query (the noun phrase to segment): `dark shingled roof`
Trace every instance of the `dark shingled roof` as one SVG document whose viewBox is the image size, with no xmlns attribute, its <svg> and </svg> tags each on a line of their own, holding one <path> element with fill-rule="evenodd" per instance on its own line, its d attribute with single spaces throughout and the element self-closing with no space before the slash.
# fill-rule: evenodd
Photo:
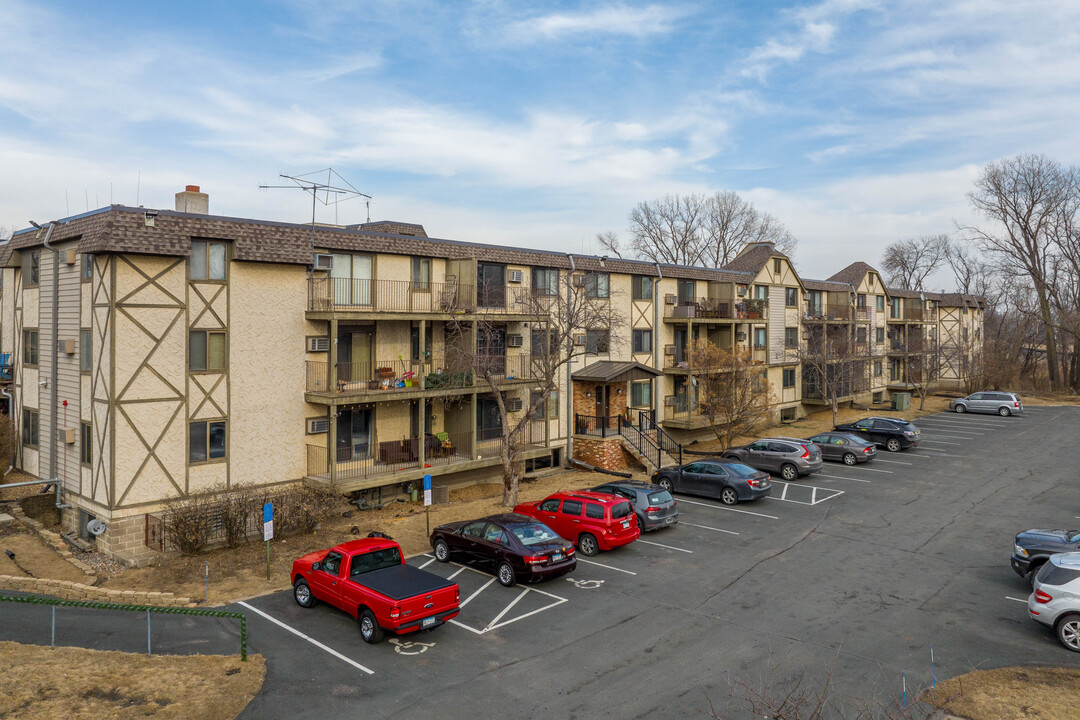
<svg viewBox="0 0 1080 720">
<path fill-rule="evenodd" d="M 397 221 L 376 221 L 347 226 L 347 229 L 358 229 L 373 232 L 401 235 L 417 236 L 426 238 L 428 236 L 423 226 L 419 224 L 401 222 Z"/>
<path fill-rule="evenodd" d="M 887 292 L 891 297 L 914 298 L 926 297 L 928 299 L 933 299 L 937 295 L 936 293 L 922 292 L 896 288 L 886 288 Z"/>
<path fill-rule="evenodd" d="M 749 244 L 730 262 L 722 268 L 727 270 L 757 274 L 763 268 L 770 258 L 777 256 L 788 258 L 784 254 L 776 250 L 772 243 L 761 242 Z"/>
<path fill-rule="evenodd" d="M 624 380 L 641 379 L 651 376 L 661 376 L 662 372 L 641 363 L 628 361 L 598 361 L 572 373 L 572 379 L 580 381 L 605 383 Z"/>
<path fill-rule="evenodd" d="M 803 283 L 806 289 L 831 292 L 852 292 L 852 288 L 851 284 L 829 281 L 803 279 Z"/>
<path fill-rule="evenodd" d="M 861 282 L 867 272 L 877 272 L 873 267 L 863 261 L 858 261 L 849 265 L 832 276 L 828 278 L 829 281 L 845 283 L 857 287 Z"/>
</svg>

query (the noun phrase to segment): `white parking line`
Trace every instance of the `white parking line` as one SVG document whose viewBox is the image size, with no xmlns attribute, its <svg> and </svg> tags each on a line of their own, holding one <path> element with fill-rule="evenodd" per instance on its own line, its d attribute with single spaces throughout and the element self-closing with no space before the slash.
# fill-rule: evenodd
<svg viewBox="0 0 1080 720">
<path fill-rule="evenodd" d="M 881 462 L 893 464 L 898 464 L 910 466 L 914 464 L 906 462 L 892 460 L 888 460 L 880 458 L 875 458 L 873 462 L 878 463 L 876 462 Z"/>
<path fill-rule="evenodd" d="M 472 600 L 482 592 L 494 582 L 496 578 L 492 577 L 483 585 L 479 589 L 475 591 L 467 598 L 459 603 L 459 609 L 464 607 Z M 458 573 L 456 573 L 450 577 L 455 577 Z M 462 568 L 463 571 L 466 568 Z"/>
<path fill-rule="evenodd" d="M 940 432 L 954 433 L 968 435 L 983 435 L 988 434 L 984 431 L 978 431 L 970 429 L 970 426 L 958 426 L 951 424 L 943 424 L 934 423 L 932 424 L 923 424 L 920 429 L 932 431 L 936 434 Z"/>
<path fill-rule="evenodd" d="M 739 535 L 740 533 L 734 531 L 696 524 L 680 520 L 679 524 L 704 529 L 725 533 L 733 535 Z"/>
<path fill-rule="evenodd" d="M 925 438 L 921 438 L 920 442 L 924 443 L 945 444 L 947 445 L 960 446 L 964 444 L 960 443 L 944 441 L 930 440 Z"/>
<path fill-rule="evenodd" d="M 584 559 L 579 557 L 578 562 L 594 565 L 619 572 L 634 576 L 637 576 L 636 572 L 625 570 L 601 563 Z"/>
<path fill-rule="evenodd" d="M 894 474 L 894 471 L 885 470 L 870 468 L 862 466 L 856 466 L 852 468 L 859 471 L 865 471 L 876 472 L 881 473 Z M 847 465 L 843 467 L 848 467 Z"/>
<path fill-rule="evenodd" d="M 743 510 L 701 502 L 682 499 L 677 502 L 707 507 L 739 513 L 753 515 L 776 520 L 779 520 L 779 517 L 757 512 Z"/>
<path fill-rule="evenodd" d="M 843 476 L 838 476 L 823 474 L 819 474 L 819 477 L 835 479 L 848 480 L 860 482 L 865 483 L 871 483 L 871 481 L 869 480 Z M 780 498 L 783 499 L 783 497 Z"/>
<path fill-rule="evenodd" d="M 252 611 L 293 634 L 303 639 L 333 656 L 342 660 L 360 670 L 370 675 L 374 675 L 374 671 L 360 664 L 320 642 L 297 630 L 264 612 L 242 601 L 236 604 L 238 604 Z"/>
<path fill-rule="evenodd" d="M 497 615 L 493 620 L 489 622 L 485 630 L 486 631 L 497 624 L 516 604 L 528 594 L 529 590 L 527 587 Z"/>
<path fill-rule="evenodd" d="M 691 554 L 694 551 L 681 548 L 666 545 L 654 542 L 643 540 L 639 538 L 636 542 L 655 546 L 659 547 Z"/>
<path fill-rule="evenodd" d="M 423 564 L 419 566 L 418 565 L 419 569 L 423 569 L 430 565 L 431 563 L 435 562 L 435 558 L 433 557 Z"/>
<path fill-rule="evenodd" d="M 1021 599 L 1008 596 L 1005 596 L 1005 599 L 1014 601 L 1026 604 L 1027 603 L 1027 599 Z"/>
<path fill-rule="evenodd" d="M 955 439 L 976 440 L 972 435 L 960 434 L 955 431 L 940 432 L 935 429 L 932 433 L 933 437 L 946 437 Z"/>
</svg>

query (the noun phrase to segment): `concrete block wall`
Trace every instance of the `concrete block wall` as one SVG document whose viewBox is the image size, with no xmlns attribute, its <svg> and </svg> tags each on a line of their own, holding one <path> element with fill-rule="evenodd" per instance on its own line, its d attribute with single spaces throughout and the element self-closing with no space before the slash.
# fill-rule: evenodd
<svg viewBox="0 0 1080 720">
<path fill-rule="evenodd" d="M 147 547 L 145 542 L 146 524 L 146 516 L 141 514 L 131 516 L 114 518 L 109 522 L 107 531 L 97 538 L 98 549 L 111 554 L 129 564 L 142 565 L 156 557 L 158 553 L 152 549 Z"/>
</svg>

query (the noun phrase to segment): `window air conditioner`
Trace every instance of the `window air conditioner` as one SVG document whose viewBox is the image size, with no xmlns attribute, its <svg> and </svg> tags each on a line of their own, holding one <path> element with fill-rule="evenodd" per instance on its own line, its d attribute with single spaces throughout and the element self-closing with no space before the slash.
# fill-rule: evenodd
<svg viewBox="0 0 1080 720">
<path fill-rule="evenodd" d="M 329 426 L 329 420 L 326 418 L 308 418 L 306 423 L 307 427 L 306 432 L 309 434 L 322 434 L 328 432 Z"/>
<path fill-rule="evenodd" d="M 332 269 L 333 263 L 333 256 L 329 254 L 318 253 L 314 255 L 314 262 L 313 267 L 317 270 L 323 270 L 328 271 Z"/>
<path fill-rule="evenodd" d="M 520 270 L 512 270 L 509 274 L 509 283 L 524 283 L 524 272 Z"/>
<path fill-rule="evenodd" d="M 307 337 L 307 352 L 328 352 L 330 348 L 330 341 L 329 337 Z"/>
<path fill-rule="evenodd" d="M 523 336 L 519 334 L 511 334 L 507 336 L 507 347 L 523 347 Z"/>
</svg>

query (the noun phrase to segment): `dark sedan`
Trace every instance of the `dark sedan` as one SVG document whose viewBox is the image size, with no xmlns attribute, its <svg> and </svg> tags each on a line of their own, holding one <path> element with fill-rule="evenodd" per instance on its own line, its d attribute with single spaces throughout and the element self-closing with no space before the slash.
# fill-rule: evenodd
<svg viewBox="0 0 1080 720">
<path fill-rule="evenodd" d="M 1032 584 L 1034 578 L 1039 569 L 1052 554 L 1080 551 L 1080 530 L 1060 530 L 1034 529 L 1019 533 L 1015 537 L 1013 552 L 1011 558 L 1011 566 L 1015 572 Z"/>
<path fill-rule="evenodd" d="M 475 520 L 450 523 L 437 526 L 429 538 L 437 561 L 448 562 L 452 559 L 492 569 L 501 585 L 509 587 L 518 582 L 536 582 L 561 576 L 572 572 L 576 566 L 575 548 L 573 544 L 561 538 L 548 526 L 528 516 L 514 513 L 506 513 Z"/>
<path fill-rule="evenodd" d="M 854 435 L 842 433 L 824 433 L 814 436 L 804 441 L 816 444 L 820 449 L 823 459 L 838 461 L 850 466 L 866 462 L 876 457 L 877 452 L 876 445 L 868 440 Z"/>
<path fill-rule="evenodd" d="M 771 476 L 766 472 L 760 471 L 745 465 L 717 458 L 700 460 L 679 466 L 666 467 L 653 474 L 653 482 L 670 491 L 716 498 L 726 505 L 733 505 L 741 501 L 751 501 L 767 496 L 771 493 Z"/>
<path fill-rule="evenodd" d="M 636 515 L 639 527 L 643 532 L 657 529 L 677 523 L 679 514 L 674 500 L 668 490 L 656 484 L 641 481 L 628 480 L 624 481 L 615 481 L 592 488 L 592 491 L 618 495 L 630 501 Z"/>
<path fill-rule="evenodd" d="M 901 418 L 879 417 L 870 417 L 848 424 L 834 426 L 833 431 L 862 437 L 892 452 L 897 452 L 915 446 L 920 439 L 921 431 L 912 423 Z"/>
</svg>

